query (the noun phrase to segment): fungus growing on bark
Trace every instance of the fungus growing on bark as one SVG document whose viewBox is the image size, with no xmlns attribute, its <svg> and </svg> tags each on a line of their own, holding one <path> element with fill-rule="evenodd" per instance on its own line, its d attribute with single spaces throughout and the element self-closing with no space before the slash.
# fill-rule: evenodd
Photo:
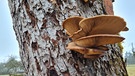
<svg viewBox="0 0 135 76">
<path fill-rule="evenodd" d="M 80 29 L 79 22 L 84 18 L 77 16 L 73 17 L 71 17 L 65 20 L 64 21 L 62 25 L 65 30 L 66 30 L 67 34 L 71 36 L 72 35 L 74 35 L 72 34 L 76 32 Z"/>
<path fill-rule="evenodd" d="M 81 28 L 85 31 L 86 34 L 87 32 L 87 35 L 102 34 L 117 34 L 125 28 L 126 24 L 126 23 L 123 18 L 117 17 L 119 16 L 107 15 L 100 15 L 102 16 L 97 16 L 90 18 L 86 18 L 82 20 L 81 20 L 79 24 Z"/>
<path fill-rule="evenodd" d="M 126 27 L 126 23 L 123 18 L 117 17 L 119 16 L 107 15 L 100 15 L 102 16 L 97 16 L 90 18 L 75 17 L 71 17 L 65 20 L 62 25 L 63 25 L 63 28 L 66 29 L 67 33 L 72 40 L 74 42 L 70 42 L 67 47 L 67 49 L 69 49 L 80 53 L 84 55 L 85 58 L 94 58 L 94 59 L 99 57 L 103 55 L 104 52 L 108 50 L 109 49 L 105 46 L 103 45 L 112 44 L 118 43 L 124 40 L 124 38 L 119 36 L 118 33 L 121 31 L 128 31 L 128 28 Z"/>
<path fill-rule="evenodd" d="M 124 40 L 124 38 L 119 36 L 120 35 L 116 35 L 104 34 L 99 34 L 95 35 L 92 35 L 83 37 L 76 40 L 75 39 L 75 44 L 79 45 L 77 46 L 86 47 L 91 47 L 104 45 L 108 44 L 112 44 L 120 42 Z"/>
<path fill-rule="evenodd" d="M 99 55 L 103 54 L 104 52 L 108 50 L 109 49 L 104 50 L 106 49 L 103 49 L 99 48 L 101 49 L 97 48 L 88 48 L 77 46 L 74 42 L 70 42 L 67 47 L 67 49 L 75 51 L 80 53 L 86 56 L 89 56 L 89 58 Z"/>
</svg>

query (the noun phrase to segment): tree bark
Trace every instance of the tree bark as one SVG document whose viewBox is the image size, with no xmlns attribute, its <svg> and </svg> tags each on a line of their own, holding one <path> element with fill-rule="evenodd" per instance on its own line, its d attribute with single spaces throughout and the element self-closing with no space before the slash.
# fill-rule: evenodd
<svg viewBox="0 0 135 76">
<path fill-rule="evenodd" d="M 80 16 L 85 17 L 85 18 L 103 14 L 109 14 L 113 15 L 113 11 L 112 4 L 111 0 L 90 0 L 87 2 L 82 1 L 84 0 L 8 0 L 12 18 L 13 22 L 13 27 L 19 44 L 20 52 L 20 56 L 25 69 L 26 75 L 27 76 L 127 76 L 127 72 L 125 66 L 120 50 L 117 44 L 111 45 L 107 45 L 109 49 L 105 54 L 104 56 L 97 59 L 89 59 L 85 58 L 80 54 L 76 52 L 74 52 L 65 48 L 67 44 L 70 40 L 66 34 L 62 26 L 62 21 L 66 19 L 71 16 Z"/>
</svg>

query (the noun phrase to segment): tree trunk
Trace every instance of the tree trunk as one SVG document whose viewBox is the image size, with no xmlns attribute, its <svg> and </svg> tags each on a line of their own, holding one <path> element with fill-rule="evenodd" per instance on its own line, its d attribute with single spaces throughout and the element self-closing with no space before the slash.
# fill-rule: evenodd
<svg viewBox="0 0 135 76">
<path fill-rule="evenodd" d="M 104 56 L 97 59 L 90 59 L 84 58 L 81 54 L 68 50 L 65 48 L 67 44 L 70 40 L 66 34 L 62 26 L 62 21 L 66 19 L 71 16 L 80 16 L 85 17 L 85 18 L 103 14 L 109 14 L 113 15 L 112 1 L 110 0 L 90 0 L 87 2 L 82 1 L 84 0 L 8 0 L 13 22 L 13 26 L 19 44 L 21 60 L 25 68 L 26 76 L 127 76 L 127 72 L 125 66 L 120 50 L 117 44 L 111 45 L 106 45 L 109 47 L 109 51 L 106 52 Z"/>
</svg>

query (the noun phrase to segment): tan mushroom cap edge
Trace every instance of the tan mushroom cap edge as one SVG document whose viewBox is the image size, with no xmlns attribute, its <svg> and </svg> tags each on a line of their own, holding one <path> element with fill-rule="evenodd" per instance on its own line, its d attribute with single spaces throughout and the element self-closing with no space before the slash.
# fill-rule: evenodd
<svg viewBox="0 0 135 76">
<path fill-rule="evenodd" d="M 70 42 L 66 48 L 70 50 L 73 50 L 82 54 L 89 55 L 99 55 L 104 53 L 104 50 L 100 49 L 86 48 L 77 46 L 74 42 Z"/>
<path fill-rule="evenodd" d="M 121 31 L 128 31 L 129 29 L 130 28 L 126 27 Z"/>
<path fill-rule="evenodd" d="M 86 36 L 86 34 L 82 29 L 81 27 L 80 30 L 76 31 L 78 32 L 72 33 L 74 34 L 69 37 L 72 38 L 73 41 L 82 37 Z"/>
<path fill-rule="evenodd" d="M 79 45 L 77 46 L 86 47 L 91 47 L 104 45 L 108 44 L 112 44 L 120 42 L 124 40 L 126 38 L 121 37 L 118 35 L 104 34 L 98 34 L 96 35 L 92 35 L 80 38 L 76 40 L 75 39 L 75 44 Z"/>
<path fill-rule="evenodd" d="M 90 18 L 86 18 L 82 20 L 81 20 L 79 24 L 82 29 L 89 35 L 100 34 L 117 34 L 125 28 L 126 24 L 126 23 L 123 18 L 117 16 L 111 15 L 99 15 L 101 16 L 97 16 Z"/>
<path fill-rule="evenodd" d="M 71 17 L 63 21 L 62 25 L 65 30 L 66 28 L 66 31 L 68 35 L 72 35 L 72 34 L 80 29 L 79 22 L 84 18 L 79 16 L 73 16 L 75 17 Z"/>
</svg>

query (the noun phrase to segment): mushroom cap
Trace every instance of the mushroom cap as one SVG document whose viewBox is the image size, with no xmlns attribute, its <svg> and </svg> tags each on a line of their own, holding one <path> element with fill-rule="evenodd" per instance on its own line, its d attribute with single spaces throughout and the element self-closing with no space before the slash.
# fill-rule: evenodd
<svg viewBox="0 0 135 76">
<path fill-rule="evenodd" d="M 86 36 L 86 34 L 82 29 L 81 27 L 80 30 L 76 31 L 78 32 L 72 33 L 74 34 L 69 37 L 71 37 L 73 41 L 82 37 Z"/>
<path fill-rule="evenodd" d="M 71 17 L 63 21 L 62 25 L 64 29 L 66 29 L 68 35 L 72 35 L 72 34 L 80 29 L 79 22 L 84 18 L 77 16 L 73 17 Z"/>
<path fill-rule="evenodd" d="M 81 20 L 79 24 L 82 29 L 87 33 L 87 35 L 102 34 L 117 34 L 121 31 L 123 30 L 126 25 L 126 23 L 123 18 L 117 16 L 109 15 L 99 15 L 101 16 L 97 16 L 90 18 L 88 18 Z"/>
<path fill-rule="evenodd" d="M 128 31 L 129 29 L 130 28 L 126 27 L 121 31 Z"/>
<path fill-rule="evenodd" d="M 73 50 L 82 54 L 85 54 L 85 50 L 84 52 L 85 49 L 82 47 L 77 46 L 74 42 L 71 42 L 67 44 L 69 45 L 65 48 L 72 50 Z"/>
<path fill-rule="evenodd" d="M 67 49 L 73 50 L 82 54 L 89 55 L 97 55 L 98 54 L 99 55 L 104 53 L 104 50 L 100 49 L 88 48 L 81 47 L 76 45 L 74 42 L 70 42 L 67 47 Z"/>
<path fill-rule="evenodd" d="M 119 36 L 120 35 L 116 35 L 104 34 L 99 34 L 95 35 L 92 35 L 80 38 L 76 40 L 75 39 L 75 44 L 79 45 L 77 46 L 86 47 L 92 47 L 104 45 L 108 44 L 112 44 L 120 42 L 124 40 L 124 38 Z"/>
</svg>

